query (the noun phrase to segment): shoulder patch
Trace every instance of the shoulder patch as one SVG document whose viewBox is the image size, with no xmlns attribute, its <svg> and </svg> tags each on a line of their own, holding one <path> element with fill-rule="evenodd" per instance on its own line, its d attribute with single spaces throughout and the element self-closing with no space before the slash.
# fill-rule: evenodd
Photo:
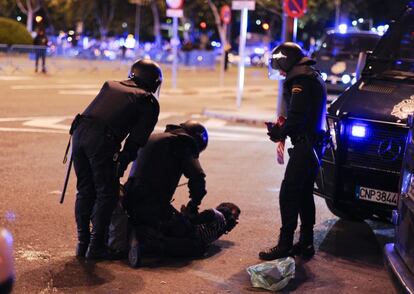
<svg viewBox="0 0 414 294">
<path fill-rule="evenodd" d="M 303 89 L 302 85 L 301 85 L 295 84 L 297 85 L 293 85 L 292 88 L 292 94 L 298 94 L 302 92 L 303 90 Z"/>
</svg>

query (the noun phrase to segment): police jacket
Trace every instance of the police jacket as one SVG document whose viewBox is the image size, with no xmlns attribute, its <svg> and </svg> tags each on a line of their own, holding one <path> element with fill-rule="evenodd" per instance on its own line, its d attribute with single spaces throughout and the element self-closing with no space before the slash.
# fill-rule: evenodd
<svg viewBox="0 0 414 294">
<path fill-rule="evenodd" d="M 123 152 L 128 154 L 131 161 L 135 158 L 138 148 L 144 145 L 147 141 L 157 122 L 159 113 L 159 104 L 155 97 L 150 93 L 140 88 L 131 80 L 121 81 L 106 81 L 96 97 L 84 111 L 82 115 L 100 120 L 106 124 L 120 143 L 128 136 L 124 146 Z"/>
<path fill-rule="evenodd" d="M 206 193 L 205 182 L 205 174 L 198 159 L 199 154 L 194 139 L 189 135 L 180 126 L 167 126 L 167 130 L 163 133 L 156 134 L 152 134 L 144 147 L 139 149 L 137 157 L 133 164 L 129 177 L 133 179 L 134 184 L 142 187 L 150 197 L 158 197 L 158 200 L 166 204 L 170 202 L 182 175 L 188 178 L 188 186 L 191 200 L 198 206 Z"/>
<path fill-rule="evenodd" d="M 284 84 L 284 98 L 288 106 L 287 118 L 285 123 L 280 130 L 281 137 L 289 136 L 293 139 L 299 137 L 306 136 L 312 138 L 318 135 L 323 128 L 326 108 L 326 87 L 324 82 L 319 73 L 311 66 L 304 64 L 293 66 L 287 74 Z"/>
</svg>

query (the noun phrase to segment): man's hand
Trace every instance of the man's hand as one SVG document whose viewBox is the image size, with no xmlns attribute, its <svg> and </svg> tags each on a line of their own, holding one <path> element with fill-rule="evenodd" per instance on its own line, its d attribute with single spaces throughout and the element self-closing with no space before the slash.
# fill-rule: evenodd
<svg viewBox="0 0 414 294">
<path fill-rule="evenodd" d="M 194 216 L 198 215 L 198 205 L 196 205 L 191 199 L 186 206 L 182 205 L 181 208 L 181 213 L 186 216 L 190 218 L 190 219 L 196 217 Z"/>
<path fill-rule="evenodd" d="M 277 124 L 270 122 L 266 122 L 267 129 L 268 131 L 267 135 L 269 136 L 270 140 L 277 143 L 278 142 L 282 141 L 284 138 L 281 136 L 280 131 L 280 126 Z"/>
</svg>

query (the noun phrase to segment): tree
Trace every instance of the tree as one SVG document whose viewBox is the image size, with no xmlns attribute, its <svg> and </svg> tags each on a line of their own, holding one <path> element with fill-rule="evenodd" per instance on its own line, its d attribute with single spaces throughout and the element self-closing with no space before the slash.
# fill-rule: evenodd
<svg viewBox="0 0 414 294">
<path fill-rule="evenodd" d="M 16 4 L 14 0 L 0 0 L 0 15 L 6 17 L 10 17 L 12 16 L 12 12 L 15 10 Z"/>
<path fill-rule="evenodd" d="M 29 32 L 33 32 L 33 18 L 35 13 L 40 10 L 41 6 L 40 0 L 16 0 L 18 2 L 16 2 L 19 8 L 23 13 L 27 15 L 27 20 L 26 27 Z"/>
<path fill-rule="evenodd" d="M 95 0 L 94 3 L 95 16 L 99 29 L 100 34 L 102 38 L 106 39 L 109 29 L 110 29 L 110 25 L 114 17 L 115 9 L 117 2 L 116 0 Z"/>
<path fill-rule="evenodd" d="M 160 17 L 158 7 L 157 0 L 152 0 L 151 3 L 151 7 L 153 18 L 153 31 L 155 40 L 155 44 L 156 48 L 160 48 L 162 44 L 161 30 L 160 21 Z"/>
</svg>

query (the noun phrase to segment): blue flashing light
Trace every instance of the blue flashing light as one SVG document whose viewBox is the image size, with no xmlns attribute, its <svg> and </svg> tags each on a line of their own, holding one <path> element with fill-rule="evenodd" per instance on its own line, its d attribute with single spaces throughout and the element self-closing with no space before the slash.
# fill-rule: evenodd
<svg viewBox="0 0 414 294">
<path fill-rule="evenodd" d="M 339 33 L 344 34 L 348 33 L 347 32 L 348 27 L 347 24 L 340 24 L 338 27 Z"/>
<path fill-rule="evenodd" d="M 352 125 L 351 132 L 352 136 L 354 137 L 361 138 L 365 138 L 367 134 L 367 130 L 366 126 L 362 125 Z"/>
</svg>

